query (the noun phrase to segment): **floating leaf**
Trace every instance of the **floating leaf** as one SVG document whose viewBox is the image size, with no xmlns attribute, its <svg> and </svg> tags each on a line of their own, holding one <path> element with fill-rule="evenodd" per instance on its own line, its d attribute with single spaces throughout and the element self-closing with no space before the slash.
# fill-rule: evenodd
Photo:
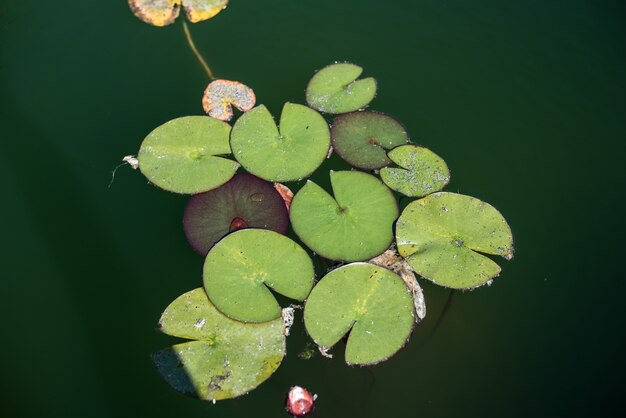
<svg viewBox="0 0 626 418">
<path fill-rule="evenodd" d="M 327 154 L 330 144 L 330 135 L 328 125 L 322 116 L 314 110 L 299 104 L 286 103 L 283 108 L 280 123 L 280 132 L 266 106 L 261 105 L 242 115 L 235 123 L 231 136 L 231 145 L 234 155 L 246 170 L 257 176 L 270 181 L 294 181 L 308 176 L 321 165 Z"/>
<path fill-rule="evenodd" d="M 282 318 L 261 324 L 246 324 L 230 319 L 219 312 L 209 301 L 203 289 L 199 288 L 183 294 L 170 304 L 164 312 L 159 322 L 160 329 L 166 334 L 178 337 L 197 340 L 176 345 L 153 354 L 153 360 L 159 372 L 170 385 L 179 392 L 204 400 L 218 400 L 236 397 L 247 393 L 271 376 L 280 364 L 285 354 L 285 338 Z"/>
<path fill-rule="evenodd" d="M 439 191 L 448 184 L 450 177 L 450 172 L 444 160 L 433 152 L 426 148 L 415 145 L 404 145 L 391 150 L 388 154 L 389 158 L 402 168 L 388 167 L 381 169 L 380 174 L 382 179 L 387 186 L 407 196 L 420 197 Z"/>
<path fill-rule="evenodd" d="M 414 324 L 413 301 L 403 280 L 396 274 L 384 268 L 366 263 L 353 263 L 331 271 L 315 286 L 306 303 L 304 313 L 305 325 L 308 333 L 318 345 L 328 348 L 334 345 L 349 332 L 345 358 L 347 363 L 361 365 L 374 364 L 385 360 L 397 352 L 408 340 Z"/>
<path fill-rule="evenodd" d="M 453 193 L 439 192 L 412 202 L 405 208 L 396 225 L 396 238 L 399 252 L 418 274 L 442 286 L 458 289 L 468 289 L 483 285 L 499 274 L 501 269 L 495 262 L 478 252 L 503 256 L 506 260 L 512 258 L 513 246 L 511 230 L 502 215 L 492 206 L 475 198 Z"/>
<path fill-rule="evenodd" d="M 256 102 L 256 97 L 253 90 L 249 87 L 237 81 L 221 80 L 215 80 L 210 83 L 205 90 L 202 102 L 205 113 L 214 118 L 225 121 L 230 121 L 233 116 L 232 105 L 243 112 L 247 112 L 253 108 Z"/>
<path fill-rule="evenodd" d="M 273 231 L 257 229 L 245 229 L 228 235 L 214 246 L 208 253 L 204 266 L 204 287 L 212 303 L 223 313 L 234 319 L 246 322 L 263 322 L 275 319 L 281 315 L 281 308 L 269 288 L 291 299 L 303 300 L 307 297 L 313 285 L 314 273 L 312 261 L 304 250 L 296 243 L 290 239 Z"/>
<path fill-rule="evenodd" d="M 129 0 L 128 3 L 133 13 L 141 20 L 149 24 L 160 27 L 168 25 L 174 22 L 178 16 L 180 11 L 181 3 L 185 10 L 188 20 L 194 23 L 212 18 L 227 6 L 228 0 Z"/>
<path fill-rule="evenodd" d="M 408 142 L 408 135 L 404 127 L 397 121 L 391 117 L 381 113 L 368 111 L 350 113 L 336 117 L 333 121 L 331 131 L 332 146 L 339 156 L 353 166 L 367 170 L 377 169 L 391 164 L 391 160 L 387 157 L 387 150 Z"/>
<path fill-rule="evenodd" d="M 183 7 L 190 22 L 195 23 L 209 19 L 215 16 L 227 7 L 228 0 L 182 0 Z"/>
<path fill-rule="evenodd" d="M 227 182 L 235 173 L 239 166 L 237 162 L 219 156 L 230 154 L 229 135 L 231 127 L 227 123 L 205 116 L 188 116 L 172 120 L 160 126 L 151 132 L 143 141 L 138 156 L 139 166 L 143 174 L 154 184 L 166 190 L 178 193 L 193 194 L 203 192 L 219 186 Z"/>
<path fill-rule="evenodd" d="M 337 114 L 355 111 L 368 105 L 374 99 L 376 92 L 376 81 L 371 77 L 359 80 L 356 79 L 361 75 L 363 69 L 356 65 L 348 63 L 338 63 L 329 65 L 316 73 L 309 82 L 306 92 L 306 99 L 309 106 L 313 108 L 326 113 Z"/>
<path fill-rule="evenodd" d="M 272 184 L 247 173 L 239 173 L 226 183 L 218 188 L 191 197 L 186 207 L 184 215 L 184 229 L 187 239 L 196 252 L 205 256 L 214 244 L 230 232 L 249 227 L 269 229 L 282 234 L 286 234 L 289 224 L 289 216 L 284 200 Z"/>
<path fill-rule="evenodd" d="M 390 190 L 375 177 L 366 173 L 355 171 L 347 171 L 335 172 L 331 171 L 330 175 L 334 198 L 319 186 L 310 181 L 295 195 L 291 206 L 290 217 L 294 231 L 307 246 L 323 257 L 335 260 L 348 261 L 360 261 L 369 259 L 385 251 L 393 240 L 392 224 L 398 218 L 398 208 L 396 200 Z"/>
</svg>

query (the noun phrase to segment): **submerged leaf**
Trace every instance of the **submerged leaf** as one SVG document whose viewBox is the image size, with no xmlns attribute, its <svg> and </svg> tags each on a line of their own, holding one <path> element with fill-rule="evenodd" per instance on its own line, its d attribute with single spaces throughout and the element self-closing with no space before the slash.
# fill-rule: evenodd
<svg viewBox="0 0 626 418">
<path fill-rule="evenodd" d="M 205 113 L 214 118 L 224 121 L 230 121 L 233 116 L 232 105 L 243 112 L 248 111 L 253 108 L 256 102 L 256 98 L 253 90 L 249 87 L 237 81 L 221 80 L 215 80 L 210 83 L 205 90 L 202 102 Z"/>
<path fill-rule="evenodd" d="M 227 182 L 235 173 L 239 166 L 238 162 L 222 157 L 231 153 L 229 143 L 229 135 L 231 127 L 227 123 L 205 116 L 188 116 L 172 120 L 156 128 L 143 141 L 138 155 L 139 167 L 143 174 L 154 184 L 166 190 L 178 193 L 193 194 L 210 190 Z"/>
<path fill-rule="evenodd" d="M 245 169 L 253 174 L 266 180 L 278 182 L 287 181 L 294 181 L 308 176 L 323 163 L 326 157 L 330 144 L 330 133 L 327 123 L 321 115 L 314 110 L 299 104 L 286 103 L 283 108 L 280 123 L 280 130 L 276 125 L 270 113 L 265 106 L 261 105 L 243 114 L 235 123 L 231 136 L 231 147 L 235 156 Z"/>
<path fill-rule="evenodd" d="M 405 129 L 400 123 L 390 116 L 376 112 L 367 111 L 350 113 L 336 117 L 333 121 L 331 131 L 332 146 L 339 156 L 353 166 L 367 170 L 378 169 L 392 163 L 388 156 L 386 150 L 399 146 L 408 142 L 408 135 Z"/>
<path fill-rule="evenodd" d="M 204 256 L 215 243 L 230 232 L 245 228 L 256 228 L 269 229 L 282 234 L 286 234 L 289 224 L 289 218 L 288 211 L 282 196 L 272 184 L 247 173 L 237 173 L 230 181 L 215 189 L 191 197 L 186 207 L 183 221 L 185 234 L 190 244 L 196 252 Z"/>
<path fill-rule="evenodd" d="M 446 164 L 443 159 L 433 152 L 426 148 L 415 145 L 404 145 L 391 150 L 388 154 L 389 158 L 401 168 L 387 167 L 381 169 L 380 174 L 382 179 L 390 188 L 407 196 L 420 197 L 439 191 L 450 181 L 450 173 Z"/>
<path fill-rule="evenodd" d="M 348 261 L 360 261 L 367 260 L 385 251 L 393 241 L 392 225 L 398 216 L 398 206 L 393 194 L 380 180 L 369 174 L 356 171 L 330 172 L 334 198 L 319 186 L 310 181 L 294 196 L 290 212 L 290 217 L 294 231 L 307 246 L 323 257 L 335 260 Z"/>
<path fill-rule="evenodd" d="M 359 80 L 356 79 L 361 75 L 363 69 L 356 65 L 348 63 L 339 63 L 329 65 L 316 73 L 309 82 L 306 91 L 306 99 L 309 106 L 325 113 L 337 114 L 355 111 L 368 105 L 373 99 L 376 93 L 376 81 L 371 77 Z"/>
<path fill-rule="evenodd" d="M 349 333 L 345 358 L 348 364 L 368 365 L 384 361 L 397 352 L 407 341 L 414 325 L 413 300 L 403 280 L 396 274 L 385 268 L 366 263 L 353 263 L 334 270 L 321 279 L 311 293 L 305 305 L 304 318 L 307 331 L 316 343 L 325 348 L 333 347 L 345 334 Z"/>
<path fill-rule="evenodd" d="M 479 253 L 498 255 L 510 260 L 514 252 L 511 230 L 504 218 L 494 207 L 473 197 L 453 193 L 439 192 L 412 202 L 405 208 L 396 225 L 396 239 L 399 252 L 419 275 L 441 286 L 458 289 L 468 289 L 483 285 L 499 274 L 501 270 L 499 266 L 489 258 Z"/>
<path fill-rule="evenodd" d="M 188 19 L 193 23 L 209 19 L 216 15 L 227 6 L 229 0 L 128 0 L 129 5 L 133 13 L 141 20 L 149 24 L 160 27 L 168 25 L 174 22 L 178 16 L 180 11 L 181 3 L 185 10 Z"/>
<path fill-rule="evenodd" d="M 204 400 L 218 400 L 236 397 L 247 393 L 271 376 L 280 364 L 285 354 L 285 336 L 282 318 L 261 324 L 245 324 L 226 317 L 215 308 L 208 299 L 203 289 L 199 288 L 186 293 L 179 297 L 166 308 L 159 322 L 159 327 L 165 334 L 188 339 L 199 340 L 175 345 L 153 354 L 153 360 L 159 372 L 170 385 L 179 392 Z"/>
<path fill-rule="evenodd" d="M 245 229 L 228 235 L 214 246 L 209 252 L 205 260 L 203 277 L 205 290 L 211 301 L 221 312 L 234 319 L 246 322 L 263 322 L 275 319 L 281 315 L 281 308 L 269 288 L 289 298 L 301 301 L 307 297 L 313 285 L 314 275 L 313 264 L 307 253 L 296 243 L 290 239 L 273 231 L 257 229 Z"/>
</svg>

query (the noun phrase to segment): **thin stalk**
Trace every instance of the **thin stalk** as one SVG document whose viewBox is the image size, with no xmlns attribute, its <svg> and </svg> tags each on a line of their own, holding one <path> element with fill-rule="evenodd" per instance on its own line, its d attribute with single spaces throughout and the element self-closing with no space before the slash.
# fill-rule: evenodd
<svg viewBox="0 0 626 418">
<path fill-rule="evenodd" d="M 190 32 L 187 24 L 185 20 L 183 20 L 183 27 L 186 38 L 190 48 L 197 58 L 198 60 L 205 70 L 208 76 L 211 80 L 215 80 L 216 78 L 211 69 L 196 47 Z"/>
</svg>

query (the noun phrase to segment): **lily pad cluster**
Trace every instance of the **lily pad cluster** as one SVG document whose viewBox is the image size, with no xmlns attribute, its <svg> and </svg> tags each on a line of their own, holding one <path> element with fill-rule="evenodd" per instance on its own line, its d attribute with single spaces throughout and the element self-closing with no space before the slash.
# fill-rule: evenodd
<svg viewBox="0 0 626 418">
<path fill-rule="evenodd" d="M 189 340 L 153 354 L 158 371 L 175 390 L 209 401 L 237 397 L 255 388 L 275 371 L 286 353 L 286 338 L 293 312 L 278 303 L 275 294 L 304 305 L 303 319 L 307 333 L 325 355 L 345 340 L 345 361 L 351 365 L 372 365 L 389 359 L 407 343 L 413 330 L 425 314 L 424 298 L 415 275 L 450 289 L 474 289 L 492 281 L 501 271 L 489 255 L 498 255 L 510 260 L 513 254 L 512 233 L 506 221 L 493 206 L 469 196 L 442 191 L 450 179 L 450 171 L 440 155 L 412 141 L 405 127 L 390 115 L 366 109 L 377 93 L 377 82 L 371 77 L 360 78 L 364 69 L 351 63 L 334 63 L 315 73 L 306 90 L 306 104 L 285 103 L 278 121 L 263 104 L 253 107 L 256 100 L 253 90 L 237 82 L 215 80 L 205 93 L 204 107 L 209 116 L 187 116 L 164 123 L 146 136 L 138 153 L 139 168 L 151 183 L 167 191 L 191 195 L 184 213 L 184 232 L 192 248 L 205 259 L 201 287 L 182 295 L 165 310 L 159 324 L 164 333 Z M 355 169 L 329 172 L 330 188 L 307 179 L 324 164 L 332 149 Z M 329 269 L 316 272 L 314 258 L 322 258 Z M 401 213 L 398 199 L 404 195 L 413 199 Z M 232 126 L 226 122 L 237 114 L 230 105 L 240 110 Z"/>
</svg>

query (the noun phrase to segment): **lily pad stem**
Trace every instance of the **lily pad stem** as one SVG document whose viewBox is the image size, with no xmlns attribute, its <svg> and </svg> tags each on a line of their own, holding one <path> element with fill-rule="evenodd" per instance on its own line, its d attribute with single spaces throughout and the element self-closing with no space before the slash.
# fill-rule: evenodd
<svg viewBox="0 0 626 418">
<path fill-rule="evenodd" d="M 211 80 L 215 80 L 216 78 L 213 73 L 211 69 L 196 47 L 188 27 L 187 23 L 183 19 L 183 29 L 188 43 L 192 51 L 195 55 L 201 64 L 204 68 L 208 76 Z"/>
</svg>

